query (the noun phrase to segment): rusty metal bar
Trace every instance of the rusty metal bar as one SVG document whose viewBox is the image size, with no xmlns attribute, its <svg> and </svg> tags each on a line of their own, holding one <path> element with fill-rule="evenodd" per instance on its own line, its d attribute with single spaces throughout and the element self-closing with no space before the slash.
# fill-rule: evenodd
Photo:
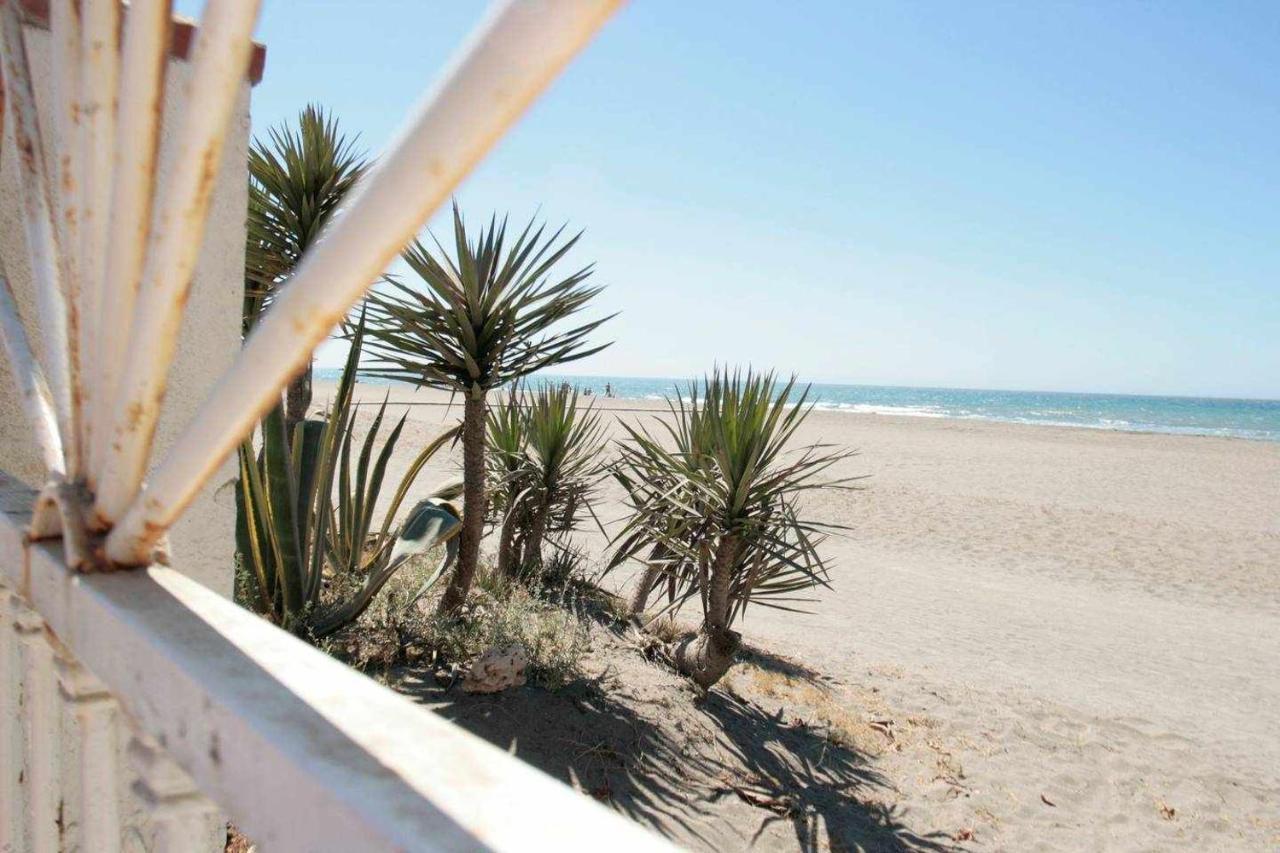
<svg viewBox="0 0 1280 853">
<path fill-rule="evenodd" d="M 7 278 L 0 274 L 0 339 L 8 357 L 15 384 L 20 392 L 23 406 L 33 430 L 33 436 L 47 475 L 65 474 L 65 461 L 47 384 L 32 351 Z"/>
<path fill-rule="evenodd" d="M 65 460 L 48 386 L 38 362 L 30 346 L 30 341 L 11 288 L 2 268 L 0 268 L 0 341 L 7 355 L 15 384 L 19 391 L 24 410 L 31 425 L 35 442 L 47 475 L 65 475 Z M 3 146 L 5 122 L 5 101 L 3 84 L 0 80 L 0 152 Z M 0 589 L 0 597 L 7 595 Z"/>
<path fill-rule="evenodd" d="M 42 354 L 68 471 L 78 471 L 79 457 L 76 438 L 78 414 L 74 406 L 72 389 L 78 378 L 75 373 L 69 343 L 75 330 L 74 304 L 66 301 L 59 266 L 58 240 L 54 225 L 41 132 L 22 28 L 22 18 L 19 0 L 0 0 L 0 46 L 3 56 L 5 98 L 13 128 L 23 206 L 23 215 L 42 335 Z"/>
<path fill-rule="evenodd" d="M 66 245 L 64 252 L 79 251 L 77 265 L 81 303 L 79 327 L 81 421 L 81 446 L 84 457 L 83 474 L 92 488 L 95 478 L 95 431 L 102 430 L 111 406 L 98 380 L 101 362 L 100 335 L 107 336 L 113 331 L 101 324 L 102 299 L 115 141 L 115 113 L 119 67 L 118 38 L 120 10 L 118 0 L 81 0 L 80 99 L 76 143 L 82 178 L 79 191 L 80 230 L 78 246 Z"/>
<path fill-rule="evenodd" d="M 110 433 L 111 403 L 120 384 L 145 255 L 153 201 L 171 7 L 171 0 L 133 0 L 125 20 L 119 88 L 117 135 L 124 143 L 116 145 L 105 272 L 101 294 L 103 334 L 99 337 L 99 362 L 96 380 L 100 406 L 95 437 L 96 473 L 100 474 Z"/>
<path fill-rule="evenodd" d="M 277 399 L 281 388 L 459 182 L 620 5 L 622 0 L 518 0 L 500 5 L 472 37 L 405 130 L 354 191 L 351 201 L 311 250 L 227 372 L 108 539 L 108 557 L 127 565 L 146 562 L 158 537 L 172 524 L 211 474 Z"/>
<path fill-rule="evenodd" d="M 81 128 L 81 54 L 83 39 L 80 5 L 74 0 L 50 0 L 52 119 L 45 132 L 51 133 L 53 160 L 45 172 L 51 204 L 54 211 L 59 251 L 57 262 L 68 315 L 68 357 L 71 379 L 71 402 L 75 434 L 63 436 L 64 445 L 74 445 L 76 451 L 68 475 L 82 475 L 87 459 L 83 441 L 86 428 L 85 389 L 81 367 L 84 360 L 85 313 L 79 266 L 84 161 L 79 149 L 83 142 Z"/>
<path fill-rule="evenodd" d="M 180 329 L 183 309 L 200 246 L 227 128 L 252 50 L 251 36 L 260 0 L 209 0 L 197 33 L 192 78 L 183 95 L 188 107 L 177 136 L 170 172 L 152 220 L 143 273 L 120 386 L 116 391 L 107 447 L 97 491 L 95 514 L 97 522 L 105 525 L 118 518 L 136 496 L 146 470 L 167 376 Z"/>
</svg>

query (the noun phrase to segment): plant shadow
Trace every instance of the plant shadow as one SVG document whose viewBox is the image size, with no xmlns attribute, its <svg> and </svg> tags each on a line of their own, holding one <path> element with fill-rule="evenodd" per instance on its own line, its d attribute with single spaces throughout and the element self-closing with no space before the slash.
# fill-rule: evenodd
<svg viewBox="0 0 1280 853">
<path fill-rule="evenodd" d="M 580 679 L 552 692 L 531 685 L 492 696 L 473 695 L 437 683 L 430 673 L 416 668 L 395 673 L 397 689 L 462 727 L 682 845 L 717 850 L 758 846 L 765 849 L 904 851 L 940 851 L 956 849 L 946 840 L 912 833 L 895 810 L 879 804 L 874 792 L 889 790 L 886 782 L 856 750 L 829 742 L 820 732 L 803 724 L 790 723 L 751 702 L 717 690 L 698 699 L 684 683 L 657 667 L 637 661 L 623 664 L 649 670 L 650 678 L 618 678 L 609 671 L 595 679 Z"/>
<path fill-rule="evenodd" d="M 736 764 L 750 773 L 747 796 L 769 805 L 774 814 L 764 819 L 754 834 L 758 838 L 772 823 L 789 822 L 799 850 L 946 851 L 958 849 L 942 833 L 922 834 L 909 830 L 899 809 L 866 795 L 888 787 L 882 776 L 868 766 L 866 757 L 851 747 L 830 741 L 823 733 L 800 719 L 786 722 L 783 708 L 771 715 L 754 702 L 715 689 L 699 702 L 703 711 L 718 723 Z M 721 796 L 744 796 L 741 787 L 721 792 Z M 760 801 L 755 792 L 763 792 L 768 799 Z"/>
<path fill-rule="evenodd" d="M 738 656 L 738 662 L 753 664 L 761 669 L 816 685 L 833 680 L 818 671 L 802 663 L 772 652 L 745 643 Z"/>
</svg>

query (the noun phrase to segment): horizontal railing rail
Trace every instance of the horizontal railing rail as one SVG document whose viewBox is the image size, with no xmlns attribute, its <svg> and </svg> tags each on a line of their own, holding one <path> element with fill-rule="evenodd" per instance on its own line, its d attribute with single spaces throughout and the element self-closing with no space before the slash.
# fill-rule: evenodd
<svg viewBox="0 0 1280 853">
<path fill-rule="evenodd" d="M 34 495 L 29 489 L 0 473 L 0 581 L 44 619 L 52 644 L 92 673 L 137 728 L 157 744 L 246 835 L 268 851 L 490 849 L 666 849 L 665 842 L 608 809 L 348 667 L 173 570 L 158 566 L 132 571 L 80 575 L 67 569 L 58 545 L 28 544 L 25 537 Z M 85 801 L 111 792 L 81 791 Z"/>
</svg>

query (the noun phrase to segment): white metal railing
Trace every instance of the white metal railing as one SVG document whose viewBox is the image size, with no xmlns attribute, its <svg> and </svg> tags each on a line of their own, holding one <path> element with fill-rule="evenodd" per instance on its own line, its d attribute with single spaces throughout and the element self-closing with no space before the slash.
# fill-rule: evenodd
<svg viewBox="0 0 1280 853">
<path fill-rule="evenodd" d="M 608 18 L 622 0 L 509 0 L 495 8 L 398 139 L 364 177 L 164 460 L 152 459 L 152 440 L 235 93 L 249 56 L 259 0 L 207 0 L 184 96 L 194 105 L 175 133 L 169 179 L 156 195 L 157 104 L 163 92 L 170 0 L 133 0 L 123 14 L 119 0 L 48 0 L 53 62 L 49 128 L 42 128 L 23 32 L 23 0 L 0 0 L 1 114 L 15 143 L 24 224 L 39 312 L 39 352 L 34 352 L 5 282 L 0 279 L 0 333 L 48 478 L 38 494 L 0 473 L 0 851 L 213 850 L 220 844 L 221 810 L 267 850 L 544 849 L 648 849 L 663 846 L 648 833 L 168 568 L 149 565 L 165 533 L 310 353 L 462 178 Z"/>
<path fill-rule="evenodd" d="M 56 849 L 56 807 L 63 784 L 79 789 L 82 850 L 114 849 L 93 839 L 111 838 L 119 818 L 109 807 L 114 791 L 108 717 L 120 711 L 144 737 L 128 751 L 140 770 L 160 850 L 187 850 L 200 820 L 218 804 L 263 850 L 550 849 L 653 849 L 661 843 L 646 831 L 168 568 L 153 567 L 131 572 L 80 574 L 67 569 L 56 545 L 24 544 L 31 492 L 0 476 L 0 580 L 38 614 L 7 612 L 23 642 L 25 758 L 3 755 L 0 767 L 29 769 L 22 786 L 0 787 L 0 818 L 20 808 L 28 818 L 31 850 Z M 56 702 L 74 701 L 81 719 L 79 779 L 57 779 L 52 743 Z M 7 706 L 0 725 L 12 726 L 19 717 Z M 54 659 L 67 661 L 58 667 L 62 695 L 54 688 Z M 0 731 L 0 746 L 14 742 Z"/>
</svg>

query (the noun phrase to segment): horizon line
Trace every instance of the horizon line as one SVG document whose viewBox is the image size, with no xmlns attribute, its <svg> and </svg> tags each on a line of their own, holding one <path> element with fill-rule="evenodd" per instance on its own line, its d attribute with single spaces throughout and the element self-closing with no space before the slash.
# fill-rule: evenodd
<svg viewBox="0 0 1280 853">
<path fill-rule="evenodd" d="M 804 380 L 797 372 L 798 383 L 819 386 L 920 390 L 989 392 L 1031 394 L 1052 394 L 1086 396 L 1108 396 L 1159 399 L 1216 400 L 1232 402 L 1263 403 L 1280 403 L 1280 397 L 1261 397 L 1215 394 L 1161 393 L 1118 391 L 1086 391 L 1070 389 L 1044 389 L 1001 387 L 980 387 L 960 385 L 940 385 L 824 380 Z M 650 375 L 557 372 L 537 375 L 603 379 L 636 379 L 652 381 L 660 380 L 675 383 L 688 383 L 691 377 L 656 376 Z"/>
<path fill-rule="evenodd" d="M 1158 399 L 1207 400 L 1231 402 L 1280 404 L 1280 397 L 1243 396 L 1223 394 L 1159 393 L 1147 392 L 999 387 L 981 387 L 962 385 L 944 385 L 824 380 L 804 380 L 797 372 L 798 383 L 814 386 L 896 389 L 927 391 L 959 391 L 1028 394 L 1041 394 Z M 554 377 L 568 377 L 603 380 L 612 379 L 663 381 L 678 386 L 704 375 L 705 371 L 692 376 L 682 377 L 617 373 L 577 373 L 566 371 L 553 371 L 531 375 Z M 342 366 L 315 364 L 316 369 L 341 371 Z"/>
</svg>

